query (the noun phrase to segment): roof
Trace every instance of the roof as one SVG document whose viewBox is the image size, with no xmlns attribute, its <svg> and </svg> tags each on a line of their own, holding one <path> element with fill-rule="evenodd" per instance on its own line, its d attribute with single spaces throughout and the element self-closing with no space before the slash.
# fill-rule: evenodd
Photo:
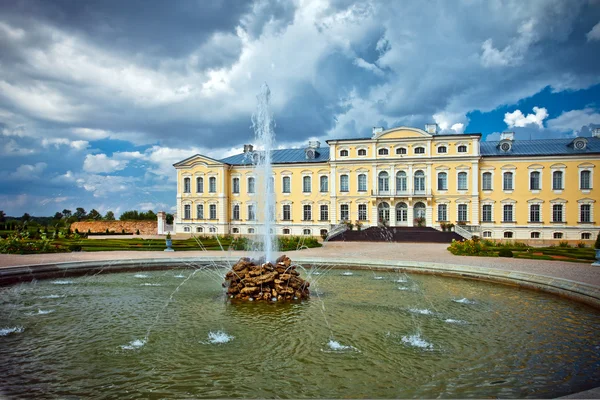
<svg viewBox="0 0 600 400">
<path fill-rule="evenodd" d="M 272 163 L 275 164 L 300 163 L 318 163 L 327 162 L 329 159 L 329 147 L 321 147 L 316 149 L 317 154 L 314 159 L 307 159 L 305 153 L 305 149 L 290 149 L 272 150 Z M 252 159 L 245 152 L 221 159 L 220 161 L 227 164 L 236 165 L 248 165 L 252 164 Z"/>
<path fill-rule="evenodd" d="M 596 154 L 600 154 L 600 138 L 592 137 L 586 137 L 587 141 L 587 145 L 585 149 L 581 150 L 576 150 L 572 144 L 575 138 L 557 139 L 529 140 L 516 140 L 512 141 L 511 151 L 505 152 L 499 149 L 499 141 L 484 141 L 480 142 L 480 152 L 482 156 L 534 156 L 557 155 L 571 155 Z"/>
</svg>

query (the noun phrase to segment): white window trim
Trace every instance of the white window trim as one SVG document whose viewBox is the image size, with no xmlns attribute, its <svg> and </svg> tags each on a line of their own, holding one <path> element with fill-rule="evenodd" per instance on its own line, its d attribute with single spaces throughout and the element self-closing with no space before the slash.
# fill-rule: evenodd
<svg viewBox="0 0 600 400">
<path fill-rule="evenodd" d="M 483 224 L 491 224 L 491 225 L 495 224 L 495 217 L 494 219 L 495 212 L 494 208 L 495 208 L 493 200 L 489 200 L 487 201 L 483 201 L 481 204 L 480 219 L 480 223 Z M 487 205 L 491 206 L 491 221 L 484 221 L 483 218 L 483 206 L 487 206 Z"/>
<path fill-rule="evenodd" d="M 357 157 L 362 157 L 360 158 L 368 157 L 368 152 L 369 150 L 367 146 L 359 146 L 361 147 L 357 147 L 356 150 Z M 366 154 L 364 155 L 359 155 L 359 150 L 365 150 L 366 152 Z"/>
<path fill-rule="evenodd" d="M 529 191 L 533 194 L 539 194 L 543 189 L 543 169 L 544 167 L 540 165 L 536 165 L 534 166 L 530 166 L 528 167 L 529 171 L 528 176 L 528 187 Z M 540 176 L 539 181 L 539 188 L 537 189 L 532 189 L 531 186 L 531 174 L 534 172 L 539 172 Z"/>
<path fill-rule="evenodd" d="M 390 157 L 390 150 L 389 146 L 381 145 L 383 146 L 378 146 L 376 149 L 376 153 L 377 157 Z M 388 154 L 387 155 L 383 155 L 379 154 L 380 149 L 381 150 L 387 150 Z"/>
<path fill-rule="evenodd" d="M 407 146 L 403 145 L 399 145 L 394 147 L 394 155 L 405 156 L 409 155 L 408 154 L 408 150 Z M 397 153 L 398 149 L 399 149 L 402 148 L 407 152 L 405 154 L 401 154 Z"/>
<path fill-rule="evenodd" d="M 565 181 L 566 173 L 566 166 L 563 164 L 553 164 L 550 168 L 550 187 L 554 194 L 560 194 L 565 190 L 566 186 L 566 179 Z M 562 189 L 554 189 L 553 181 L 554 179 L 554 171 L 558 171 L 562 172 Z"/>
<path fill-rule="evenodd" d="M 448 172 L 445 170 L 441 170 L 436 173 L 436 189 L 439 193 L 441 191 L 446 192 L 450 189 L 447 188 L 449 187 L 448 182 Z M 439 175 L 443 173 L 446 174 L 446 188 L 444 189 L 440 189 L 439 186 Z"/>
<path fill-rule="evenodd" d="M 467 222 L 469 223 L 473 221 L 470 221 L 469 202 L 471 201 L 467 200 L 457 200 L 456 203 L 456 220 L 458 223 L 459 219 L 459 206 L 462 205 L 466 205 L 467 209 L 467 219 L 463 222 Z"/>
<path fill-rule="evenodd" d="M 542 225 L 544 221 L 543 214 L 543 206 L 544 200 L 538 199 L 530 199 L 532 200 L 528 200 L 527 221 L 528 225 L 534 225 L 532 226 Z M 539 205 L 540 210 L 539 208 L 540 221 L 531 221 L 531 206 L 533 205 Z"/>
<path fill-rule="evenodd" d="M 515 189 L 516 175 L 516 167 L 512 166 L 504 166 L 501 168 L 502 172 L 501 177 L 502 175 L 502 179 L 501 186 L 503 192 L 509 194 L 513 193 Z M 505 189 L 504 182 L 504 174 L 509 172 L 512 173 L 512 189 Z"/>
<path fill-rule="evenodd" d="M 585 194 L 589 194 L 593 188 L 593 177 L 594 165 L 592 164 L 580 164 L 578 167 L 578 189 L 581 193 Z M 589 171 L 590 173 L 590 185 L 589 189 L 582 189 L 581 186 L 581 173 L 584 171 Z"/>
<path fill-rule="evenodd" d="M 577 223 L 580 224 L 593 224 L 595 223 L 594 214 L 594 207 L 595 199 L 586 198 L 578 200 L 578 208 Z M 590 222 L 584 222 L 580 221 L 581 217 L 581 206 L 584 205 L 590 205 Z"/>
<path fill-rule="evenodd" d="M 340 158 L 345 158 L 343 159 L 350 158 L 350 151 L 349 147 L 345 146 L 344 146 L 337 148 L 337 156 Z M 349 153 L 348 154 L 347 156 L 342 156 L 341 153 L 344 149 L 345 150 Z"/>
<path fill-rule="evenodd" d="M 442 142 L 440 143 L 436 143 L 435 146 L 436 154 L 440 154 L 447 155 L 449 154 L 449 149 L 450 147 L 448 143 Z M 439 150 L 440 147 L 444 147 L 446 148 L 446 152 L 440 153 Z"/>
<path fill-rule="evenodd" d="M 465 169 L 458 169 L 457 167 L 456 176 L 455 174 L 456 180 L 456 189 L 459 194 L 464 194 L 469 190 L 469 186 L 470 176 L 469 170 Z M 467 176 L 466 181 L 467 185 L 466 189 L 459 189 L 459 179 L 458 177 L 460 173 L 466 173 Z"/>
<path fill-rule="evenodd" d="M 481 170 L 481 190 L 485 193 L 489 193 L 493 191 L 494 189 L 494 170 Z M 483 186 L 483 174 L 486 173 L 490 173 L 491 175 L 491 189 L 484 189 Z"/>
<path fill-rule="evenodd" d="M 369 183 L 368 172 L 364 171 L 357 171 L 356 175 L 357 191 L 357 192 L 361 193 L 365 193 L 369 191 Z M 359 180 L 359 176 L 361 175 L 365 175 L 365 179 L 366 179 L 365 185 L 366 189 L 363 191 L 360 190 Z"/>
</svg>

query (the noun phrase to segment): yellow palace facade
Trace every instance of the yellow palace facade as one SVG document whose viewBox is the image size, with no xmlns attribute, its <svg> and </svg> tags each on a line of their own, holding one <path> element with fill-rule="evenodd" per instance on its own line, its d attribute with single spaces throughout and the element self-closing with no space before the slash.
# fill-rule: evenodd
<svg viewBox="0 0 600 400">
<path fill-rule="evenodd" d="M 329 140 L 326 147 L 312 141 L 303 149 L 274 150 L 271 183 L 275 206 L 275 233 L 279 235 L 320 235 L 347 221 L 364 226 L 426 226 L 440 229 L 442 224 L 455 223 L 464 237 L 474 234 L 484 238 L 541 242 L 564 241 L 592 243 L 599 229 L 596 219 L 600 187 L 600 130 L 595 128 L 593 137 L 544 140 L 516 140 L 512 132 L 504 132 L 498 142 L 481 141 L 481 134 L 439 134 L 436 124 L 427 124 L 424 130 L 410 127 L 374 128 L 372 136 L 365 138 Z M 259 213 L 264 190 L 252 164 L 261 154 L 246 144 L 240 154 L 218 160 L 199 154 L 174 164 L 177 171 L 177 208 L 175 220 L 175 233 L 252 235 L 260 232 Z"/>
</svg>

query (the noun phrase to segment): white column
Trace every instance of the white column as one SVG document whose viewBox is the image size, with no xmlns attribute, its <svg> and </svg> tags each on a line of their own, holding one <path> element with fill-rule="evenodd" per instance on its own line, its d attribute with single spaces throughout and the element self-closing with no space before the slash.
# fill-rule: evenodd
<svg viewBox="0 0 600 400">
<path fill-rule="evenodd" d="M 414 212 L 413 204 L 414 206 L 414 201 L 407 201 L 408 206 L 407 211 L 407 226 L 414 226 Z"/>
<path fill-rule="evenodd" d="M 432 175 L 432 167 L 431 163 L 428 163 L 427 166 L 426 171 L 427 169 L 426 176 L 426 185 L 425 190 L 426 188 L 426 193 L 431 194 L 432 192 L 432 180 L 433 182 Z"/>
</svg>

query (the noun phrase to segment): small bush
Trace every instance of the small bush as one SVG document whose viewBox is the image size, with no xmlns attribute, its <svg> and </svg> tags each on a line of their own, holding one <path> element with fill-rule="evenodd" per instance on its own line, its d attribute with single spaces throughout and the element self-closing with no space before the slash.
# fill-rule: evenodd
<svg viewBox="0 0 600 400">
<path fill-rule="evenodd" d="M 136 235 L 140 235 L 140 232 L 138 228 L 136 231 Z"/>
<path fill-rule="evenodd" d="M 498 256 L 501 257 L 513 257 L 513 253 L 512 251 L 508 249 L 503 248 L 498 252 Z"/>
<path fill-rule="evenodd" d="M 122 234 L 125 234 L 126 233 L 124 228 L 123 230 L 122 228 Z"/>
<path fill-rule="evenodd" d="M 586 246 L 587 245 L 583 242 L 578 242 L 577 245 L 578 248 L 585 248 Z"/>
<path fill-rule="evenodd" d="M 494 247 L 496 243 L 491 240 L 487 239 L 483 239 L 482 242 L 482 244 L 488 247 Z"/>
<path fill-rule="evenodd" d="M 107 228 L 106 227 L 105 234 L 109 234 L 109 229 Z"/>
<path fill-rule="evenodd" d="M 559 243 L 559 247 L 566 248 L 567 248 L 571 247 L 567 241 L 560 241 Z"/>
</svg>

